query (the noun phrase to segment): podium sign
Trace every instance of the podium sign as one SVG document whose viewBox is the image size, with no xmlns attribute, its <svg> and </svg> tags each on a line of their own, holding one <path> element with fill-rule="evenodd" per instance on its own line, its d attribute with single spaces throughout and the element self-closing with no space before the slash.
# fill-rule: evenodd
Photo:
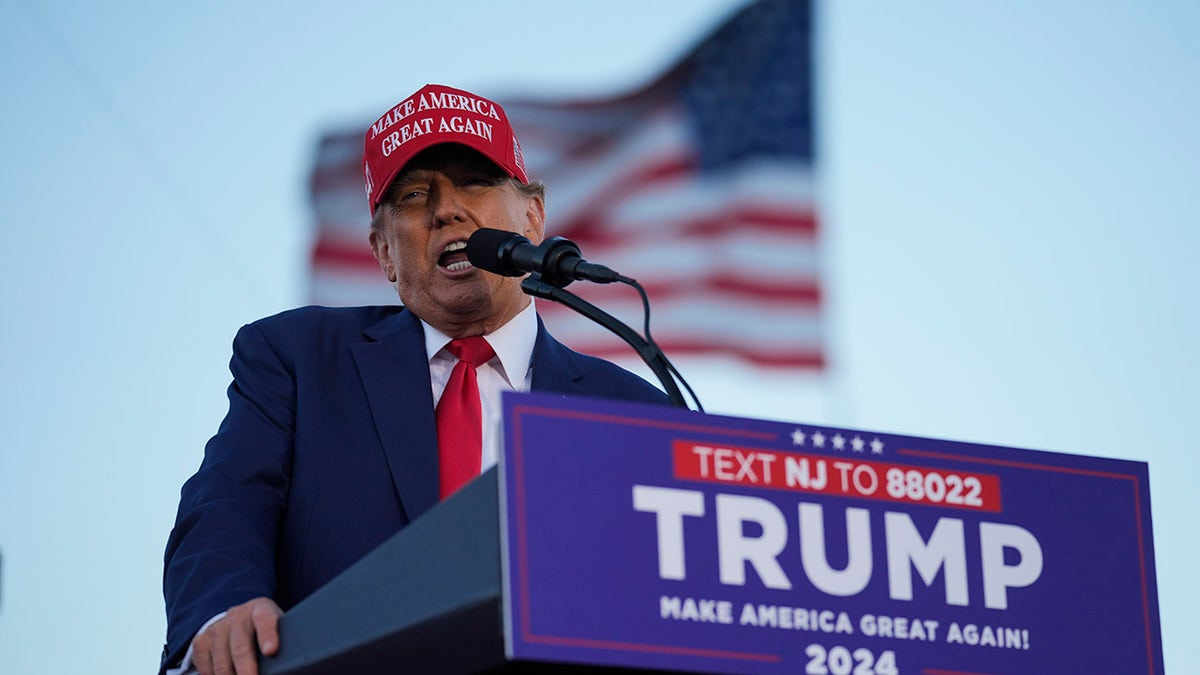
<svg viewBox="0 0 1200 675">
<path fill-rule="evenodd" d="M 1027 673 L 1162 673 L 1162 662 L 1146 464 L 835 428 L 704 415 L 674 409 L 526 394 L 505 396 L 506 448 L 502 468 L 507 658 L 696 672 L 858 675 L 1013 675 Z"/>
</svg>

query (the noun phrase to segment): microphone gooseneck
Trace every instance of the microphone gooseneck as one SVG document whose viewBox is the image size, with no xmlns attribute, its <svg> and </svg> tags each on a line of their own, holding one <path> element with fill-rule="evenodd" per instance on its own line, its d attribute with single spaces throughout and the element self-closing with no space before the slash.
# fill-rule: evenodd
<svg viewBox="0 0 1200 675">
<path fill-rule="evenodd" d="M 500 275 L 514 277 L 530 275 L 520 283 L 522 290 L 527 294 L 560 303 L 607 328 L 630 345 L 658 377 L 673 405 L 682 408 L 688 407 L 675 378 L 685 387 L 700 412 L 704 410 L 694 392 L 650 336 L 649 321 L 649 303 L 645 291 L 636 280 L 621 275 L 605 266 L 582 260 L 580 249 L 574 242 L 562 237 L 552 237 L 535 246 L 531 241 L 515 232 L 486 228 L 480 228 L 469 237 L 466 248 L 467 259 L 477 268 Z M 585 280 L 601 283 L 621 282 L 635 287 L 641 296 L 645 310 L 645 333 L 644 337 L 609 314 L 565 289 L 573 280 Z"/>
</svg>

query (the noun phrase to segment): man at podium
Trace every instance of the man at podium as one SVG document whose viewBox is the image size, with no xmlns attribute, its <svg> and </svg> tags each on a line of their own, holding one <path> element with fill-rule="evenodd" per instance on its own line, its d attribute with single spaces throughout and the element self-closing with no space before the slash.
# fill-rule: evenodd
<svg viewBox="0 0 1200 675">
<path fill-rule="evenodd" d="M 184 484 L 175 525 L 166 547 L 164 581 L 168 628 L 160 672 L 257 673 L 257 653 L 272 654 L 279 648 L 277 617 L 498 459 L 501 391 L 529 389 L 666 404 L 664 393 L 615 365 L 574 352 L 548 334 L 518 280 L 474 269 L 463 251 L 468 237 L 479 228 L 507 229 L 540 243 L 544 226 L 544 186 L 527 178 L 519 145 L 500 106 L 473 93 L 429 84 L 383 114 L 365 133 L 364 172 L 372 220 L 368 240 L 383 273 L 395 287 L 403 306 L 296 309 L 243 326 L 234 339 L 228 413 L 206 448 L 200 469 Z"/>
</svg>

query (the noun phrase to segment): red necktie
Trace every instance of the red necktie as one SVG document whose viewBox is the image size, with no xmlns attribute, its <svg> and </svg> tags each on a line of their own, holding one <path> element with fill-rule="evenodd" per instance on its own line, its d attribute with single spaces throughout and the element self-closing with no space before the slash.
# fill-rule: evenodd
<svg viewBox="0 0 1200 675">
<path fill-rule="evenodd" d="M 480 473 L 482 449 L 482 410 L 476 368 L 494 357 L 494 351 L 482 336 L 451 340 L 447 348 L 458 360 L 453 369 L 436 409 L 439 461 L 439 486 L 441 499 L 444 499 Z"/>
</svg>

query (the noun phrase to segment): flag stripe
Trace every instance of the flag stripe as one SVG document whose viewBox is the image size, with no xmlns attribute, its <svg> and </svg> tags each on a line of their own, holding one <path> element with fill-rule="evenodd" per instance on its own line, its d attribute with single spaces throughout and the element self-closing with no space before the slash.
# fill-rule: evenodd
<svg viewBox="0 0 1200 675">
<path fill-rule="evenodd" d="M 758 365 L 785 365 L 793 367 L 810 367 L 823 363 L 819 317 L 817 311 L 793 307 L 790 312 L 779 313 L 778 307 L 763 307 L 740 298 L 709 295 L 694 296 L 656 306 L 652 314 L 652 337 L 668 355 L 699 354 L 713 349 L 748 360 Z M 579 351 L 598 356 L 628 355 L 630 348 L 587 319 L 562 306 L 539 300 L 539 310 L 553 334 Z M 640 303 L 609 303 L 604 309 L 629 325 L 642 328 L 642 316 Z M 752 324 L 761 314 L 775 311 L 772 331 L 764 332 Z"/>
<path fill-rule="evenodd" d="M 822 338 L 818 307 L 797 304 L 785 310 L 774 304 L 748 300 L 740 295 L 719 293 L 693 294 L 672 298 L 671 302 L 652 304 L 651 328 L 654 339 L 704 339 L 731 344 L 735 342 L 758 347 L 787 351 L 800 346 L 809 347 L 818 345 Z M 568 332 L 582 344 L 607 336 L 588 320 L 567 308 L 542 301 L 539 305 L 544 315 L 555 320 L 555 333 Z M 603 309 L 626 324 L 640 329 L 643 324 L 643 308 L 639 299 L 606 303 Z M 771 330 L 764 330 L 756 323 L 764 314 L 772 317 Z"/>
<path fill-rule="evenodd" d="M 694 295 L 702 297 L 714 297 L 718 294 L 742 296 L 745 301 L 755 301 L 765 303 L 781 303 L 785 306 L 818 305 L 821 301 L 821 286 L 814 282 L 801 280 L 791 283 L 769 282 L 754 282 L 736 274 L 720 275 L 711 274 L 699 279 L 691 280 L 670 279 L 655 283 L 641 284 L 653 305 L 687 295 Z M 587 300 L 602 307 L 611 302 L 636 293 L 631 287 L 617 284 L 588 288 L 586 292 L 575 293 Z M 567 288 L 575 292 L 580 283 Z"/>
<path fill-rule="evenodd" d="M 684 356 L 708 356 L 716 352 L 732 356 L 757 366 L 776 368 L 822 369 L 827 365 L 822 349 L 818 347 L 808 351 L 798 350 L 785 353 L 752 349 L 739 343 L 721 344 L 707 340 L 677 341 L 660 339 L 655 342 L 669 358 Z M 593 356 L 608 359 L 619 359 L 634 354 L 632 348 L 613 342 L 605 342 L 597 345 L 581 344 L 574 345 L 576 350 Z"/>
</svg>

